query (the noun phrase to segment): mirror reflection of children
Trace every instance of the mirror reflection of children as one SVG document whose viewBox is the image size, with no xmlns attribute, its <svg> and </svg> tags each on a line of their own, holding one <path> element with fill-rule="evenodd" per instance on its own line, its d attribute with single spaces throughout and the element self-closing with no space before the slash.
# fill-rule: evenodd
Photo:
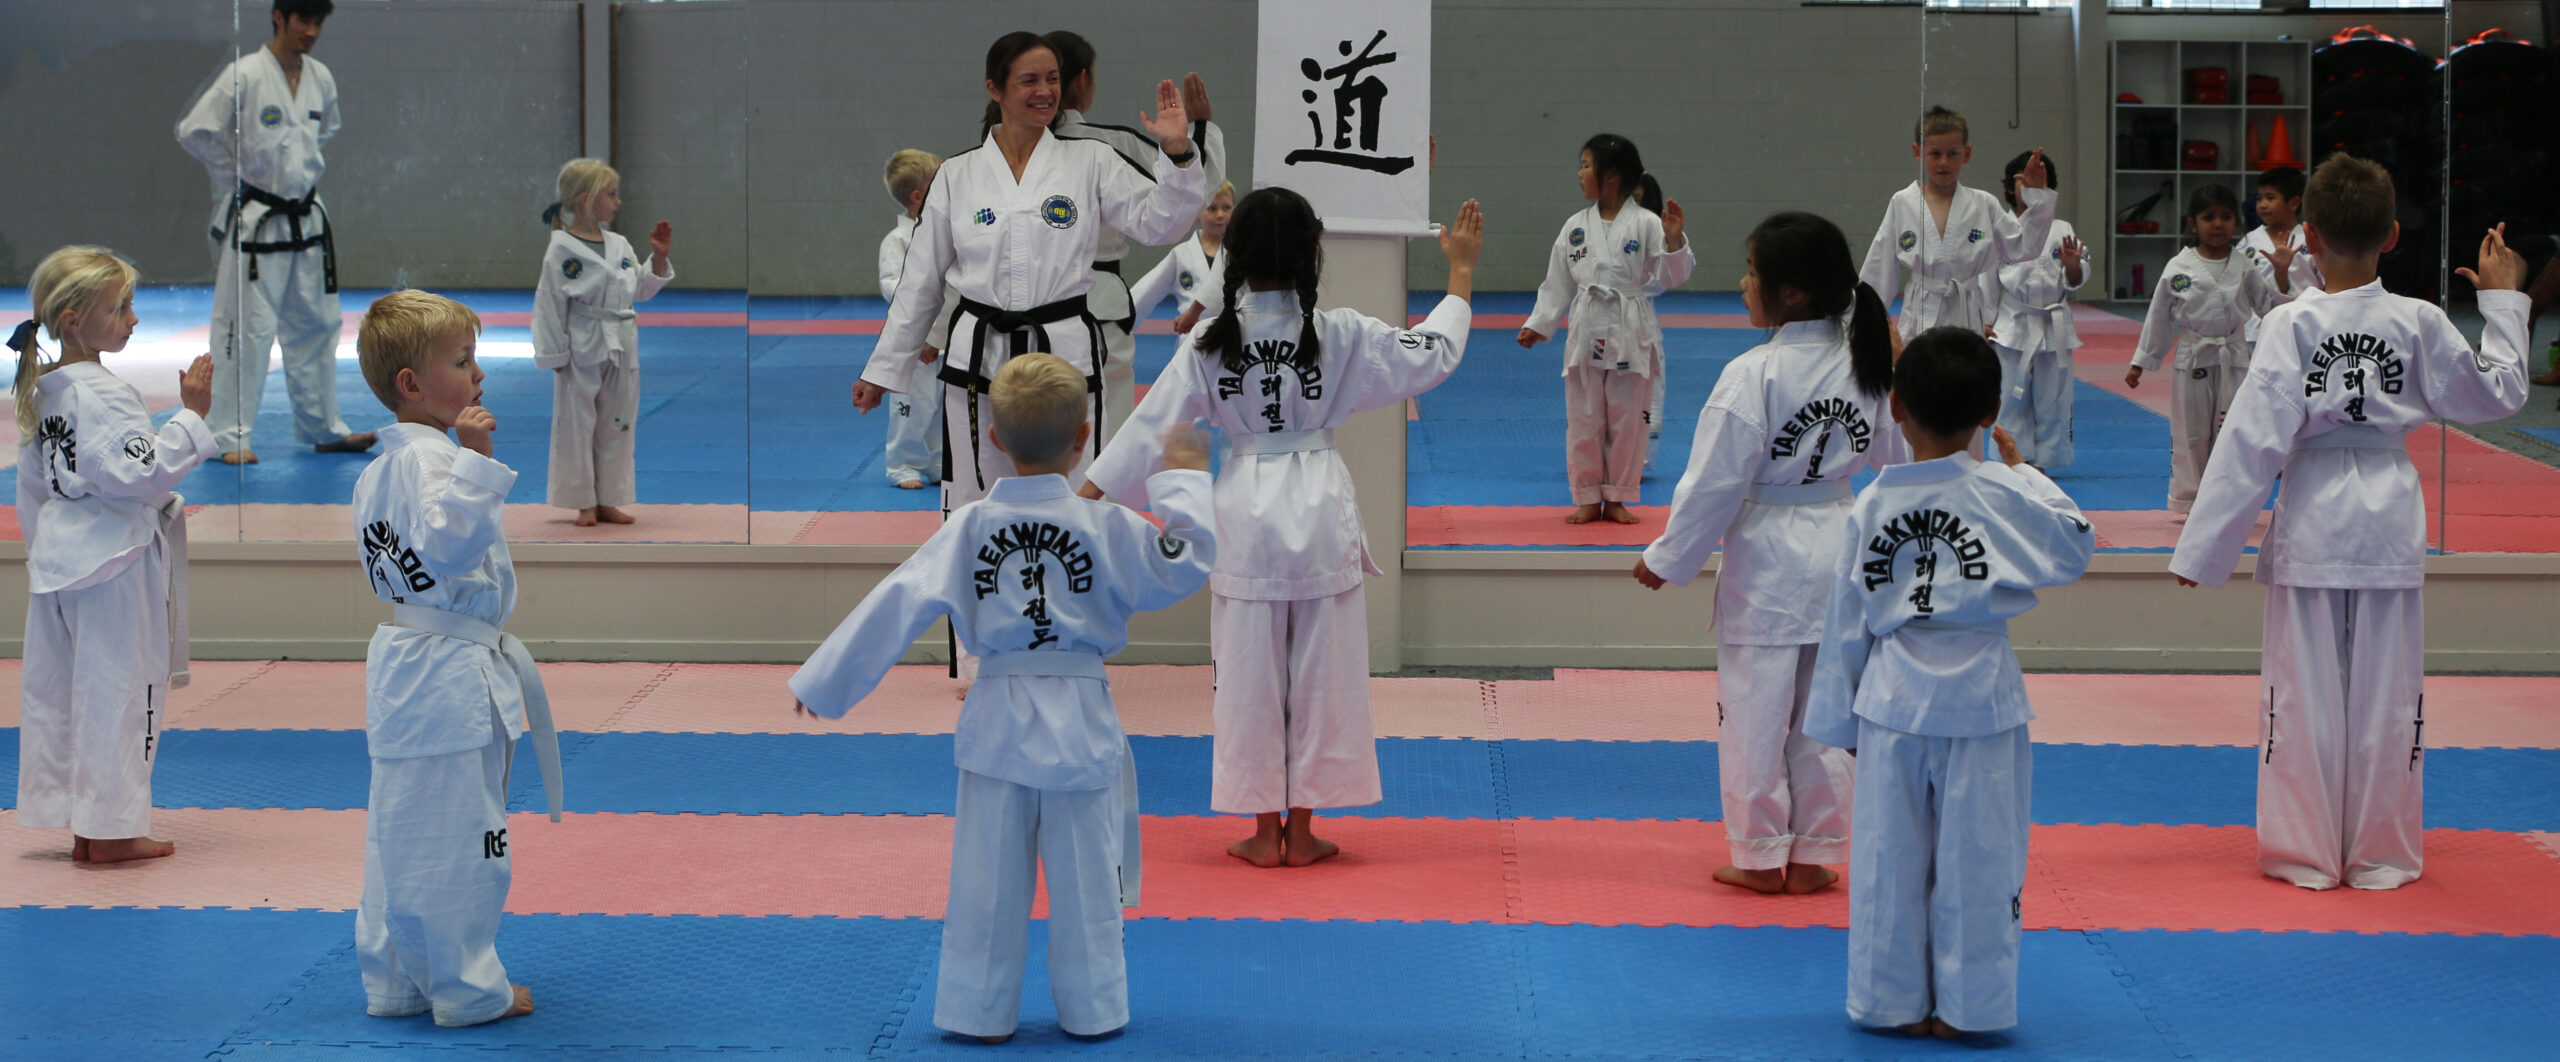
<svg viewBox="0 0 2560 1062">
<path fill-rule="evenodd" d="M 2005 262 L 2026 260 L 2044 250 L 2054 202 L 2040 166 L 2021 173 L 2023 212 L 2011 213 L 1993 194 L 1961 184 L 1961 174 L 1972 158 L 1968 126 L 1962 114 L 1933 105 L 1915 122 L 1912 153 L 1922 176 L 1892 196 L 1861 267 L 1861 278 L 1888 300 L 1901 297 L 1900 335 L 1909 336 L 1945 324 L 1984 333 L 1993 323 L 1982 285 Z"/>
<path fill-rule="evenodd" d="M 2207 184 L 2190 194 L 2181 223 L 2189 245 L 2163 267 L 2125 384 L 2139 388 L 2145 375 L 2169 361 L 2175 371 L 2171 385 L 2172 476 L 2166 506 L 2181 518 L 2190 510 L 2216 437 L 2249 367 L 2250 349 L 2244 333 L 2247 324 L 2290 297 L 2292 247 L 2276 248 L 2265 254 L 2272 270 L 2262 274 L 2234 256 L 2239 220 L 2238 199 L 2227 185 Z"/>
<path fill-rule="evenodd" d="M 211 410 L 214 360 L 199 355 L 177 381 L 182 408 L 156 431 L 140 390 L 103 367 L 100 356 L 124 350 L 138 321 L 131 302 L 138 275 L 131 265 L 100 246 L 69 246 L 40 261 L 28 283 L 33 318 L 20 325 L 8 344 L 19 353 L 14 392 L 19 429 L 17 516 L 26 539 L 28 588 L 16 811 L 19 826 L 71 830 L 74 862 L 109 863 L 169 856 L 175 844 L 149 837 L 152 814 L 151 779 L 167 690 L 185 678 L 184 631 L 184 564 L 184 501 L 171 490 L 218 450 L 205 416 Z M 40 332 L 55 339 L 61 354 L 51 365 L 41 360 Z"/>
<path fill-rule="evenodd" d="M 1215 316 L 1206 304 L 1217 301 L 1222 281 L 1220 266 L 1223 243 L 1236 202 L 1235 188 L 1231 182 L 1221 182 L 1200 214 L 1197 237 L 1177 243 L 1131 290 L 1135 317 L 1143 321 L 1159 301 L 1170 295 L 1178 300 L 1174 330 L 1187 335 L 1204 315 Z"/>
<path fill-rule="evenodd" d="M 1649 185 L 1638 148 L 1623 136 L 1603 133 L 1589 139 L 1580 154 L 1576 175 L 1583 197 L 1594 204 L 1568 218 L 1551 249 L 1550 262 L 1534 308 L 1517 337 L 1524 349 L 1546 341 L 1563 322 L 1568 329 L 1563 361 L 1568 418 L 1566 446 L 1568 479 L 1575 510 L 1565 518 L 1573 525 L 1603 519 L 1623 525 L 1639 522 L 1627 505 L 1640 499 L 1653 397 L 1651 378 L 1661 370 L 1661 332 L 1650 292 L 1679 286 L 1695 267 L 1695 255 L 1685 239 L 1685 215 L 1677 201 L 1643 202 L 1639 197 Z"/>
<path fill-rule="evenodd" d="M 2074 459 L 2071 419 L 2074 379 L 2071 354 L 2080 344 L 2068 296 L 2087 280 L 2086 248 L 2068 221 L 2054 220 L 2041 255 L 2003 265 L 1985 281 L 1992 284 L 1989 302 L 1997 308 L 1992 338 L 2003 367 L 2002 406 L 1998 425 L 2014 438 L 2027 463 L 2046 470 L 2068 466 Z M 2051 161 L 2028 151 L 2010 160 L 2004 172 L 2004 193 L 2011 211 L 2022 218 L 2028 209 L 2019 192 L 2022 173 L 2032 161 L 2041 166 L 2047 188 L 2059 186 Z"/>
<path fill-rule="evenodd" d="M 891 418 L 884 447 L 884 470 L 891 484 L 913 491 L 940 482 L 944 450 L 939 351 L 946 343 L 947 318 L 939 318 L 911 372 L 910 387 L 888 400 Z M 877 265 L 882 299 L 894 299 L 926 197 L 942 159 L 923 151 L 908 148 L 893 154 L 885 169 L 884 184 L 903 212 L 879 246 Z"/>
<path fill-rule="evenodd" d="M 600 160 L 580 158 L 563 165 L 558 181 L 560 198 L 544 215 L 552 230 L 536 292 L 532 330 L 536 365 L 556 372 L 546 504 L 577 511 L 576 526 L 635 522 L 621 507 L 635 501 L 634 432 L 640 403 L 635 302 L 653 298 L 674 276 L 668 256 L 673 229 L 662 219 L 649 234 L 648 268 L 643 271 L 628 240 L 609 229 L 621 205 L 618 173 Z"/>
</svg>

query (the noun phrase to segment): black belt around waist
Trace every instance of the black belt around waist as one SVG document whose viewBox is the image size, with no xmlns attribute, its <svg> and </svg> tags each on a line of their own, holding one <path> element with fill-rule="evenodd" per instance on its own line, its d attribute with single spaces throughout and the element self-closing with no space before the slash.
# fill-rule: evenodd
<svg viewBox="0 0 2560 1062">
<path fill-rule="evenodd" d="M 1118 260 L 1093 262 L 1091 267 L 1096 271 L 1109 273 L 1115 276 L 1122 276 L 1122 262 Z"/>
<path fill-rule="evenodd" d="M 241 181 L 230 206 L 228 225 L 231 245 L 246 256 L 246 277 L 253 281 L 259 279 L 258 256 L 267 253 L 299 252 L 316 245 L 323 250 L 324 292 L 335 294 L 338 290 L 334 251 L 333 226 L 329 225 L 325 208 L 318 203 L 316 187 L 301 199 L 289 199 Z M 291 235 L 286 240 L 264 241 L 245 240 L 239 229 L 243 205 L 253 201 L 268 208 L 267 218 L 282 217 L 288 221 Z M 318 234 L 305 234 L 302 219 L 317 213 L 323 227 Z M 224 233 L 218 230 L 214 234 L 217 239 L 223 238 Z"/>
<path fill-rule="evenodd" d="M 1051 351 L 1055 347 L 1045 326 L 1068 320 L 1080 320 L 1087 331 L 1094 368 L 1086 377 L 1087 391 L 1092 395 L 1094 426 L 1089 443 L 1098 457 L 1104 411 L 1101 374 L 1108 357 L 1098 321 L 1090 312 L 1082 295 L 1021 311 L 1006 311 L 962 296 L 952 311 L 950 326 L 956 330 L 960 313 L 968 313 L 976 323 L 970 341 L 969 363 L 965 368 L 947 354 L 937 375 L 941 382 L 963 389 L 967 395 L 967 414 L 972 451 L 973 474 L 981 492 L 986 486 L 980 462 L 982 441 L 980 397 L 988 392 L 992 375 L 988 369 L 1001 367 L 1001 360 L 989 366 L 986 349 L 991 336 L 1002 336 L 1008 341 L 1004 361 L 1026 353 Z M 945 446 L 945 482 L 950 482 L 954 455 Z"/>
</svg>

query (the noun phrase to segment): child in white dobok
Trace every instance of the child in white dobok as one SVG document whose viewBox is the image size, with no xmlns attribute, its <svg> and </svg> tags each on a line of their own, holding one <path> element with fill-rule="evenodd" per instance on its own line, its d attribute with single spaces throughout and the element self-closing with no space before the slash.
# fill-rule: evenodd
<svg viewBox="0 0 2560 1062">
<path fill-rule="evenodd" d="M 1990 193 L 1961 184 L 1961 172 L 1972 156 L 1966 119 L 1948 108 L 1932 106 L 1917 121 L 1912 151 L 1923 176 L 1892 196 L 1861 267 L 1861 278 L 1886 299 L 1902 298 L 1899 333 L 1906 336 L 1947 324 L 1981 333 L 1994 324 L 1994 308 L 1983 290 L 2002 264 L 2030 259 L 2044 251 L 2055 202 L 2041 166 L 2025 167 L 2021 174 L 2023 211 L 2014 214 Z"/>
<path fill-rule="evenodd" d="M 887 400 L 891 417 L 884 449 L 885 476 L 900 489 L 919 489 L 941 481 L 944 462 L 943 415 L 938 376 L 940 348 L 946 344 L 947 317 L 938 317 L 912 372 L 910 387 Z M 878 248 L 877 267 L 881 295 L 884 300 L 894 299 L 927 193 L 942 159 L 924 151 L 907 148 L 894 154 L 885 167 L 884 184 L 903 211 Z"/>
<path fill-rule="evenodd" d="M 1913 337 L 1896 364 L 1891 407 L 1915 460 L 1883 469 L 1855 501 L 1837 544 L 1846 555 L 1836 572 L 1805 730 L 1809 736 L 1856 754 L 1855 847 L 1851 857 L 1847 1014 L 1859 1025 L 1950 1037 L 2014 1026 L 2031 786 L 2030 706 L 2006 623 L 2036 605 L 2036 590 L 2077 581 L 2095 549 L 2092 527 L 2052 481 L 2024 462 L 2006 433 L 1995 430 L 2000 462 L 1972 458 L 1975 431 L 1993 426 L 1999 407 L 2000 364 L 1980 332 L 1947 326 Z"/>
<path fill-rule="evenodd" d="M 1037 352 L 1012 356 L 991 382 L 992 437 L 1016 474 L 994 480 L 985 498 L 956 508 L 933 536 L 875 588 L 789 680 L 798 707 L 835 719 L 872 692 L 919 635 L 940 617 L 949 616 L 959 644 L 981 660 L 955 729 L 959 777 L 950 877 L 933 1020 L 939 1028 L 996 1042 L 1010 1037 L 1017 1026 L 1035 878 L 1044 874 L 1048 887 L 1050 980 L 1062 1030 L 1087 1037 L 1117 1030 L 1130 1019 L 1120 908 L 1139 902 L 1138 801 L 1134 763 L 1113 703 L 1103 660 L 1126 647 L 1131 615 L 1172 606 L 1208 580 L 1218 547 L 1204 442 L 1187 424 L 1164 437 L 1168 469 L 1149 478 L 1148 488 L 1166 522 L 1161 532 L 1133 510 L 1077 498 L 1067 482 L 1091 433 L 1087 375 L 1060 358 Z"/>
<path fill-rule="evenodd" d="M 1904 457 L 1900 438 L 1885 425 L 1886 398 L 1893 371 L 1892 334 L 1883 301 L 1857 277 L 1845 236 L 1828 219 L 1787 211 L 1762 221 L 1749 238 L 1742 298 L 1754 324 L 1774 330 L 1768 340 L 1726 366 L 1698 419 L 1689 461 L 1661 535 L 1640 558 L 1633 576 L 1649 589 L 1692 581 L 1722 541 L 1716 588 L 1719 775 L 1730 863 L 1714 872 L 1715 881 L 1766 893 L 1817 891 L 1838 878 L 1827 865 L 1846 862 L 1852 789 L 1849 757 L 1805 736 L 1801 728 L 1831 580 L 1840 562 L 1839 529 L 1850 508 L 1852 475 Z"/>
<path fill-rule="evenodd" d="M 635 522 L 621 507 L 635 501 L 635 430 L 640 401 L 635 303 L 652 298 L 674 278 L 670 261 L 671 225 L 660 220 L 651 232 L 645 269 L 626 238 L 608 229 L 621 207 L 618 173 L 600 160 L 581 158 L 565 163 L 558 177 L 559 200 L 544 212 L 551 231 L 536 291 L 532 331 L 536 366 L 556 371 L 546 502 L 577 511 L 576 526 Z"/>
<path fill-rule="evenodd" d="M 1656 398 L 1652 380 L 1662 372 L 1662 338 L 1652 294 L 1685 283 L 1697 260 L 1685 237 L 1685 216 L 1678 202 L 1640 201 L 1641 189 L 1659 189 L 1647 179 L 1637 147 L 1620 135 L 1600 134 L 1585 142 L 1577 173 L 1583 197 L 1594 203 L 1568 219 L 1554 242 L 1535 306 L 1517 337 L 1524 349 L 1545 341 L 1562 323 L 1568 327 L 1562 368 L 1567 398 L 1567 473 L 1575 509 L 1566 522 L 1581 524 L 1604 518 L 1623 525 L 1638 522 L 1627 506 L 1639 501 Z"/>
<path fill-rule="evenodd" d="M 1144 507 L 1150 474 L 1170 460 L 1150 438 L 1166 427 L 1204 417 L 1226 431 L 1230 445 L 1215 491 L 1223 545 L 1211 582 L 1211 644 L 1215 660 L 1213 810 L 1257 815 L 1256 834 L 1229 847 L 1229 853 L 1259 867 L 1303 866 L 1337 854 L 1337 845 L 1312 834 L 1313 810 L 1374 804 L 1382 797 L 1369 697 L 1369 642 L 1363 579 L 1378 570 L 1369 556 L 1350 473 L 1335 445 L 1335 430 L 1361 411 L 1396 405 L 1446 380 L 1462 358 L 1471 320 L 1472 273 L 1481 245 L 1481 213 L 1470 200 L 1440 238 L 1450 262 L 1449 293 L 1423 323 L 1409 330 L 1347 309 L 1316 309 L 1323 226 L 1306 199 L 1285 187 L 1248 194 L 1235 210 L 1226 245 L 1228 267 L 1219 315 L 1178 346 L 1175 356 L 1133 413 L 1134 430 L 1117 437 L 1088 471 L 1087 495 Z"/>
<path fill-rule="evenodd" d="M 366 655 L 366 736 L 371 765 L 362 892 L 353 939 L 370 1015 L 396 1017 L 431 1011 L 438 1025 L 465 1026 L 532 1012 L 530 990 L 510 984 L 494 943 L 512 876 L 506 784 L 516 737 L 533 735 L 553 822 L 561 818 L 558 748 L 540 678 L 522 641 L 501 631 L 516 605 L 516 581 L 503 531 L 504 499 L 517 473 L 490 457 L 494 417 L 480 404 L 482 373 L 476 362 L 477 315 L 459 302 L 408 289 L 376 299 L 361 323 L 357 347 L 365 380 L 399 421 L 383 429 L 384 452 L 361 475 L 354 491 L 354 531 L 370 589 L 392 608 L 391 621 L 376 628 Z"/>
<path fill-rule="evenodd" d="M 2256 351 L 2169 567 L 2184 585 L 2221 585 L 2233 569 L 2278 474 L 2283 484 L 2253 575 L 2265 588 L 2262 659 L 2265 722 L 2258 759 L 2257 827 L 2261 870 L 2304 888 L 2395 889 L 2422 874 L 2425 503 L 2405 436 L 2439 419 L 2472 424 L 2512 416 L 2528 397 L 2523 264 L 2495 229 L 2482 241 L 2478 270 L 2459 271 L 2476 285 L 2485 334 L 2476 353 L 2439 306 L 2385 292 L 2377 279 L 2378 259 L 2396 243 L 2395 192 L 2386 170 L 2340 153 L 2314 171 L 2305 194 L 2307 241 L 2326 284 L 2266 316 Z"/>
<path fill-rule="evenodd" d="M 217 450 L 204 416 L 210 410 L 213 362 L 200 356 L 179 379 L 180 410 L 156 431 L 140 390 L 103 367 L 99 355 L 124 350 L 134 328 L 134 267 L 103 248 L 71 245 L 39 262 L 28 284 L 34 317 L 19 325 L 9 344 L 19 353 L 14 390 L 21 442 L 16 469 L 18 523 L 25 540 L 28 586 L 16 815 L 20 826 L 71 830 L 74 861 L 104 863 L 170 855 L 175 845 L 150 837 L 151 780 L 167 691 L 187 678 L 185 501 L 171 490 Z M 53 364 L 42 364 L 38 331 L 50 334 L 62 352 Z"/>
<path fill-rule="evenodd" d="M 2068 295 L 2087 281 L 2086 248 L 2067 221 L 2053 221 L 2043 253 L 2025 260 L 2005 263 L 1986 281 L 1993 284 L 1989 299 L 1997 308 L 1992 338 L 2003 367 L 2003 405 L 1998 426 L 2010 434 L 2027 463 L 2046 470 L 2069 466 L 2075 458 L 2071 418 L 2074 386 L 2073 351 L 2081 345 Z M 2012 210 L 2022 215 L 2027 208 L 2018 191 L 2024 167 L 2039 156 L 2030 151 L 2013 158 L 2004 172 L 2004 190 Z M 2059 186 L 2050 159 L 2041 159 L 2047 187 Z"/>
<path fill-rule="evenodd" d="M 2174 513 L 2187 514 L 2227 413 L 2251 362 L 2248 324 L 2289 297 L 2291 248 L 2276 248 L 2264 256 L 2273 266 L 2269 272 L 2256 269 L 2233 252 L 2237 236 L 2238 202 L 2231 190 L 2218 184 L 2199 187 L 2189 198 L 2183 224 L 2193 244 L 2164 264 L 2126 380 L 2128 387 L 2139 387 L 2144 376 L 2169 362 L 2174 374 L 2171 384 L 2172 476 L 2166 505 Z"/>
</svg>

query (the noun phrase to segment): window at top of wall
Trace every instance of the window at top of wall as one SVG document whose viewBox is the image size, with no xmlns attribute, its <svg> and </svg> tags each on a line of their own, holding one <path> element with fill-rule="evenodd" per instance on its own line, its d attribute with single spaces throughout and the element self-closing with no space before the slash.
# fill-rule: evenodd
<svg viewBox="0 0 2560 1062">
<path fill-rule="evenodd" d="M 2308 6 L 2313 9 L 2441 9 L 2448 6 L 2447 0 L 2309 0 Z"/>
<path fill-rule="evenodd" d="M 2108 7 L 2112 10 L 2154 10 L 2257 11 L 2266 6 L 2259 0 L 2108 0 Z"/>
<path fill-rule="evenodd" d="M 2075 6 L 2076 0 L 1805 0 L 1810 5 L 1867 3 L 1880 5 L 1923 6 L 1933 9 L 1953 8 L 1995 10 L 2002 9 L 2065 9 Z"/>
</svg>

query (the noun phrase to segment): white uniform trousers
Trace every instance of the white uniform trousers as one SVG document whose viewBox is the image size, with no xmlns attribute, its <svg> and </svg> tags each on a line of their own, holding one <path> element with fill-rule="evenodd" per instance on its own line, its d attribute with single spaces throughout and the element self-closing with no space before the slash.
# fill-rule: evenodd
<svg viewBox="0 0 2560 1062">
<path fill-rule="evenodd" d="M 589 366 L 572 366 L 556 371 L 546 505 L 571 509 L 629 505 L 636 500 L 635 472 L 636 420 L 641 401 L 637 368 L 608 358 Z"/>
<path fill-rule="evenodd" d="M 1016 1031 L 1028 945 L 1028 923 L 1036 880 L 1045 877 L 1049 899 L 1048 954 L 1053 998 L 1062 1029 L 1081 1036 L 1105 1033 L 1127 1024 L 1129 1014 L 1123 935 L 1120 865 L 1127 819 L 1125 772 L 1105 788 L 1079 791 L 1041 790 L 962 770 L 959 774 L 950 883 L 940 953 L 933 1024 L 947 1031 L 976 1036 L 1004 1036 Z"/>
<path fill-rule="evenodd" d="M 2419 589 L 2323 589 L 2267 585 L 2261 670 L 2269 698 L 2262 727 L 2257 803 L 2260 862 L 2264 874 L 2308 888 L 2392 889 L 2421 877 L 2423 810 L 2423 606 Z"/>
<path fill-rule="evenodd" d="M 2002 366 L 2003 399 L 1997 423 L 2011 434 L 2025 462 L 2047 470 L 2070 466 L 2075 458 L 2071 419 L 2074 381 L 2071 352 L 2047 350 L 2030 354 L 1998 343 L 1993 344 Z"/>
<path fill-rule="evenodd" d="M 1644 375 L 1631 371 L 1575 366 L 1565 372 L 1568 411 L 1567 468 L 1574 505 L 1588 505 L 1608 501 L 1632 504 L 1639 502 L 1648 435 L 1646 417 L 1651 386 Z"/>
<path fill-rule="evenodd" d="M 1846 752 L 1817 742 L 1800 732 L 1817 654 L 1815 644 L 1784 646 L 1735 645 L 1719 640 L 1717 663 L 1719 734 L 1717 747 L 1722 809 L 1732 866 L 1749 870 L 1779 869 L 1789 863 L 1838 864 L 1847 862 L 1854 764 Z"/>
<path fill-rule="evenodd" d="M 2015 1026 L 2021 907 L 2030 821 L 2031 748 L 2027 725 L 1973 739 L 1928 737 L 1889 729 L 1861 718 L 1858 723 L 1856 836 L 1849 877 L 1851 912 L 1847 1011 L 1851 1020 L 1868 1027 L 1906 1026 L 1933 1015 L 1960 1030 L 1983 1033 Z"/>
<path fill-rule="evenodd" d="M 1645 455 L 1645 466 L 1649 469 L 1656 459 L 1663 427 L 1667 389 L 1667 368 L 1668 354 L 1666 350 L 1657 360 L 1656 369 L 1651 378 L 1652 396 L 1646 419 L 1648 437 Z"/>
<path fill-rule="evenodd" d="M 943 416 L 938 375 L 943 363 L 938 359 L 930 363 L 918 362 L 911 372 L 907 392 L 885 396 L 890 418 L 884 456 L 885 474 L 892 485 L 914 482 L 930 485 L 941 482 L 943 443 Z"/>
<path fill-rule="evenodd" d="M 1214 668 L 1212 809 L 1219 812 L 1258 814 L 1297 808 L 1336 808 L 1377 804 L 1382 794 L 1369 694 L 1369 646 L 1364 587 L 1357 586 L 1330 597 L 1291 601 L 1242 600 L 1211 594 L 1211 620 Z"/>
<path fill-rule="evenodd" d="M 282 359 L 297 441 L 306 446 L 338 441 L 350 433 L 338 410 L 336 353 L 343 325 L 339 294 L 325 292 L 324 250 L 316 246 L 299 251 L 258 254 L 258 279 L 244 282 L 244 255 L 224 247 L 217 255 L 217 280 L 210 335 L 215 368 L 208 428 L 223 453 L 249 449 L 269 366 L 269 354 L 281 337 Z M 271 231 L 283 227 L 280 220 L 267 226 Z"/>
<path fill-rule="evenodd" d="M 2242 370 L 2219 366 L 2181 368 L 2174 361 L 2168 366 L 2171 373 L 2172 476 L 2167 505 L 2172 512 L 2185 513 L 2191 509 L 2216 438 L 2246 373 Z"/>
<path fill-rule="evenodd" d="M 24 653 L 17 806 L 19 825 L 50 829 L 68 828 L 80 838 L 113 840 L 148 836 L 152 822 L 151 775 L 157 754 L 169 673 L 170 635 L 166 560 L 156 544 L 107 580 L 85 588 L 30 596 Z"/>
<path fill-rule="evenodd" d="M 364 885 L 355 921 L 354 942 L 370 1016 L 407 1016 L 432 1009 L 437 1025 L 466 1026 L 498 1019 L 514 1005 L 513 991 L 494 943 L 512 878 L 505 813 L 512 742 L 500 726 L 497 739 L 479 749 L 418 758 L 373 759 L 366 832 Z"/>
<path fill-rule="evenodd" d="M 1104 421 L 1095 430 L 1103 444 L 1107 445 L 1133 411 L 1136 399 L 1136 343 L 1133 335 L 1122 331 L 1117 323 L 1105 321 L 1102 328 L 1109 360 L 1101 373 L 1104 389 Z"/>
</svg>

